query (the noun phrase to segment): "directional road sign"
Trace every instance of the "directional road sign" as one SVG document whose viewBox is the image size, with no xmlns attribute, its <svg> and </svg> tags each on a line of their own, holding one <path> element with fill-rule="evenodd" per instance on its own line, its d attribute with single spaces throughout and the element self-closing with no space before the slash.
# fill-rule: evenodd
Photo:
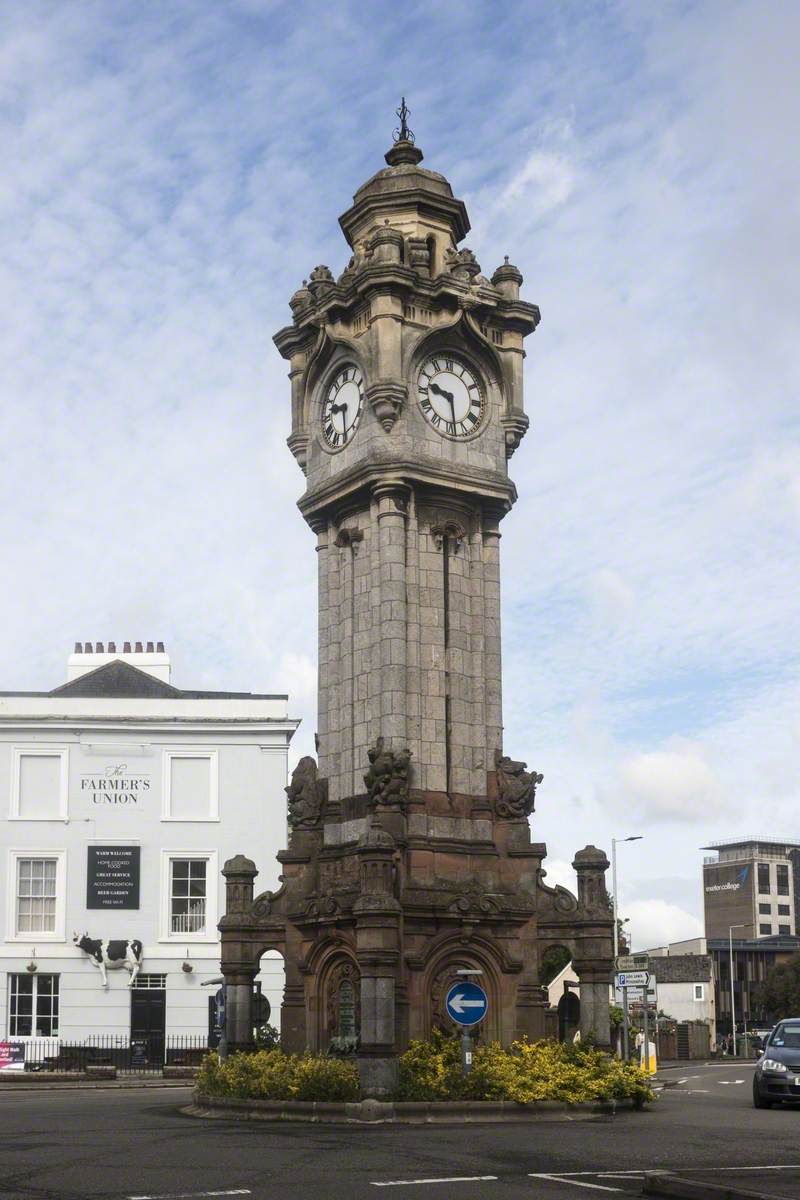
<svg viewBox="0 0 800 1200">
<path fill-rule="evenodd" d="M 488 998 L 484 989 L 475 983 L 467 982 L 461 982 L 452 986 L 446 996 L 446 1006 L 448 1014 L 455 1022 L 463 1026 L 470 1026 L 478 1023 L 486 1016 L 488 1009 Z"/>
<path fill-rule="evenodd" d="M 624 972 L 642 970 L 647 970 L 649 967 L 649 956 L 637 954 L 633 955 L 619 956 L 616 961 L 616 970 Z"/>
<path fill-rule="evenodd" d="M 616 985 L 618 988 L 629 987 L 647 987 L 649 984 L 649 973 L 646 971 L 628 971 L 618 973 L 616 979 Z"/>
</svg>

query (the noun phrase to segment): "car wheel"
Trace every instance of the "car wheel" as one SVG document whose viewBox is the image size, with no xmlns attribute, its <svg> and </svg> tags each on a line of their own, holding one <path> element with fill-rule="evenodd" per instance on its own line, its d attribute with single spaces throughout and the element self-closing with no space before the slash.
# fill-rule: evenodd
<svg viewBox="0 0 800 1200">
<path fill-rule="evenodd" d="M 766 1099 L 762 1096 L 755 1080 L 754 1079 L 753 1088 L 753 1103 L 755 1108 L 760 1109 L 768 1109 L 772 1107 L 772 1101 Z"/>
</svg>

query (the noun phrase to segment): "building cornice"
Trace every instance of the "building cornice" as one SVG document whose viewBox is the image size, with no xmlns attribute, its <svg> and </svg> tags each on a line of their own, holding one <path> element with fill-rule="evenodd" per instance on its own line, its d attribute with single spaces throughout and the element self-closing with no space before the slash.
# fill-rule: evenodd
<svg viewBox="0 0 800 1200">
<path fill-rule="evenodd" d="M 297 504 L 307 522 L 334 505 L 339 506 L 345 498 L 365 489 L 370 489 L 387 478 L 430 488 L 435 491 L 444 489 L 457 492 L 472 498 L 477 496 L 498 506 L 502 513 L 510 510 L 517 498 L 517 491 L 513 482 L 499 472 L 471 469 L 459 463 L 451 468 L 440 460 L 419 455 L 416 459 L 398 458 L 387 461 L 365 460 L 339 475 L 307 491 Z"/>
</svg>

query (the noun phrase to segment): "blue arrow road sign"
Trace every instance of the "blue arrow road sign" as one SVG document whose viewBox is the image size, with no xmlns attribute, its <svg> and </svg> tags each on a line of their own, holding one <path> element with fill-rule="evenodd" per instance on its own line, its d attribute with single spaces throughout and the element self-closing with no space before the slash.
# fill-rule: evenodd
<svg viewBox="0 0 800 1200">
<path fill-rule="evenodd" d="M 446 1006 L 448 1014 L 454 1021 L 463 1026 L 470 1026 L 478 1023 L 486 1016 L 488 1009 L 488 999 L 485 990 L 475 983 L 465 982 L 453 985 L 448 992 L 446 1000 Z"/>
</svg>

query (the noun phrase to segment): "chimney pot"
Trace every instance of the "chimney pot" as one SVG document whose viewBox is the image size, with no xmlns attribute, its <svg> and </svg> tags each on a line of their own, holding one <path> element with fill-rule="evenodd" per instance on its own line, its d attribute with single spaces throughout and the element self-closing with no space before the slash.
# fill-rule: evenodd
<svg viewBox="0 0 800 1200">
<path fill-rule="evenodd" d="M 108 641 L 108 653 L 116 653 L 116 645 L 115 641 Z"/>
<path fill-rule="evenodd" d="M 123 653 L 127 654 L 131 653 L 131 641 L 125 641 L 123 647 Z"/>
<path fill-rule="evenodd" d="M 143 653 L 143 645 L 141 641 L 136 641 L 135 646 L 135 653 Z"/>
<path fill-rule="evenodd" d="M 153 641 L 148 641 L 146 647 L 147 653 L 154 653 L 154 645 Z"/>
<path fill-rule="evenodd" d="M 82 643 L 76 640 L 74 647 L 74 653 L 82 653 Z"/>
<path fill-rule="evenodd" d="M 92 651 L 92 645 L 89 641 L 84 644 L 84 653 L 91 653 Z"/>
<path fill-rule="evenodd" d="M 95 646 L 95 651 L 98 653 L 104 653 L 104 644 L 98 641 Z"/>
<path fill-rule="evenodd" d="M 163 641 L 158 641 L 156 647 L 158 653 L 165 653 L 165 645 Z"/>
</svg>

